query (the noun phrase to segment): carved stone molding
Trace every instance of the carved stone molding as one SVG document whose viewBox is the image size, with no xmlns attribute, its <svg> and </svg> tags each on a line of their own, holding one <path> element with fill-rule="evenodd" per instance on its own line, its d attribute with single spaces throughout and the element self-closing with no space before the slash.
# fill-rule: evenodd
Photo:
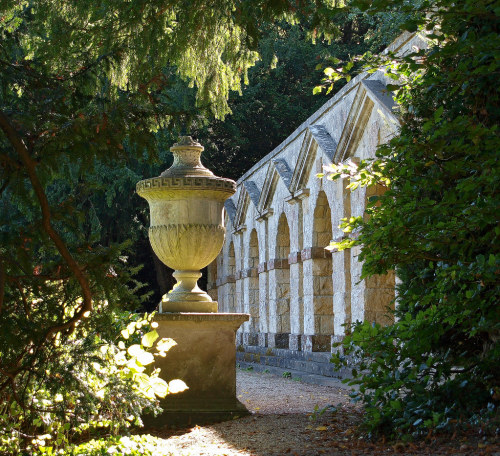
<svg viewBox="0 0 500 456">
<path fill-rule="evenodd" d="M 196 270 L 206 266 L 214 260 L 223 244 L 226 229 L 220 225 L 182 224 L 155 225 L 149 228 L 149 236 L 152 247 L 162 262 L 177 270 Z M 188 255 L 194 248 L 196 252 L 196 257 Z"/>
<path fill-rule="evenodd" d="M 138 182 L 136 186 L 137 193 L 140 194 L 149 189 L 166 189 L 181 190 L 185 189 L 190 190 L 211 190 L 228 192 L 229 191 L 233 193 L 236 191 L 236 183 L 229 179 L 205 177 L 155 177 Z"/>
<path fill-rule="evenodd" d="M 260 216 L 256 218 L 257 221 L 261 222 L 267 219 L 273 215 L 274 213 L 273 209 L 267 209 L 262 212 L 261 212 Z"/>
</svg>

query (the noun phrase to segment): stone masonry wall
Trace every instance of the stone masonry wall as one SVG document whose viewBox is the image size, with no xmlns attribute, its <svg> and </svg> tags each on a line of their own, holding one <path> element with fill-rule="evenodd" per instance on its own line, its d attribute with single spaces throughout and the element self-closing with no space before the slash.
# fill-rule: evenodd
<svg viewBox="0 0 500 456">
<path fill-rule="evenodd" d="M 339 227 L 342 218 L 364 215 L 367 198 L 382 190 L 359 188 L 353 192 L 347 189 L 348 179 L 332 181 L 316 178 L 326 164 L 361 160 L 374 157 L 377 146 L 389 140 L 399 130 L 397 107 L 386 89 L 388 81 L 382 69 L 374 73 L 358 75 L 278 146 L 239 179 L 236 193 L 226 204 L 226 240 L 219 258 L 208 268 L 208 285 L 211 296 L 219 300 L 219 312 L 246 312 L 252 317 L 237 333 L 237 344 L 303 351 L 330 352 L 333 344 L 345 336 L 345 326 L 356 320 L 385 323 L 391 321 L 386 309 L 394 306 L 396 277 L 392 274 L 360 280 L 362 264 L 358 260 L 359 248 L 340 252 L 324 250 L 331 240 L 346 236 Z M 404 34 L 388 48 L 402 54 L 416 47 L 426 47 L 425 39 L 417 34 Z"/>
</svg>

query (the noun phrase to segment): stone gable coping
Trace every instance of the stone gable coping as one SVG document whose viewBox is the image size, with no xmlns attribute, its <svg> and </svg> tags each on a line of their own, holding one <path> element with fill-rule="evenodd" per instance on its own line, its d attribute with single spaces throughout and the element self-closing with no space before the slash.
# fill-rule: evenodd
<svg viewBox="0 0 500 456">
<path fill-rule="evenodd" d="M 236 216 L 236 207 L 232 199 L 228 199 L 224 204 L 225 209 L 228 214 L 229 217 L 232 224 L 234 224 L 234 220 Z"/>
<path fill-rule="evenodd" d="M 257 186 L 254 181 L 245 181 L 243 184 L 250 198 L 250 199 L 256 207 L 258 207 L 260 196 L 260 192 Z"/>
<path fill-rule="evenodd" d="M 293 174 L 288 164 L 285 159 L 281 158 L 276 158 L 278 159 L 272 160 L 272 161 L 279 175 L 285 184 L 285 185 L 288 189 L 290 188 L 292 176 Z"/>
<path fill-rule="evenodd" d="M 396 115 L 398 106 L 394 100 L 394 99 L 383 83 L 377 80 L 365 80 L 360 83 L 364 86 L 368 96 L 382 108 L 389 117 L 394 123 L 400 123 Z"/>
<path fill-rule="evenodd" d="M 323 125 L 314 125 L 309 127 L 309 131 L 310 130 L 313 137 L 316 141 L 318 145 L 323 151 L 330 161 L 333 162 L 333 161 L 337 147 L 337 144 L 331 136 Z"/>
<path fill-rule="evenodd" d="M 293 193 L 302 188 L 304 184 L 307 180 L 312 167 L 312 164 L 316 155 L 317 143 L 312 134 L 310 129 L 308 128 L 303 139 L 296 166 L 294 170 L 290 185 L 290 192 Z"/>
<path fill-rule="evenodd" d="M 261 215 L 267 208 L 268 210 L 272 201 L 279 177 L 278 173 L 275 167 L 271 161 L 268 166 L 265 177 L 262 191 L 260 195 L 260 200 L 258 206 L 258 210 Z"/>
<path fill-rule="evenodd" d="M 234 222 L 234 227 L 235 225 L 237 231 L 240 225 L 243 225 L 246 214 L 250 200 L 248 193 L 244 186 L 240 187 L 240 191 L 238 199 L 237 208 L 236 214 Z"/>
<path fill-rule="evenodd" d="M 375 75 L 364 72 L 356 76 L 323 105 L 323 107 L 314 113 L 295 129 L 287 138 L 264 157 L 238 179 L 237 183 L 238 185 L 247 179 L 264 166 L 271 160 L 278 156 L 288 145 L 292 143 L 309 127 L 318 123 L 324 116 L 347 96 L 352 91 L 357 89 L 358 84 L 367 79 L 383 78 L 383 71 L 379 71 Z M 414 42 L 418 47 L 423 48 L 427 47 L 428 39 L 420 32 L 412 33 L 404 32 L 381 53 L 394 52 L 400 55 L 406 53 L 404 49 Z"/>
<path fill-rule="evenodd" d="M 279 269 L 289 269 L 290 266 L 288 262 L 288 258 L 286 259 L 272 259 L 267 262 L 267 268 L 270 272 L 270 270 Z"/>
<path fill-rule="evenodd" d="M 304 249 L 301 251 L 301 255 L 302 261 L 304 261 L 312 259 L 316 259 L 329 258 L 331 255 L 331 253 L 323 247 L 311 247 Z"/>
<path fill-rule="evenodd" d="M 265 272 L 266 272 L 267 268 L 266 270 L 266 264 L 267 266 L 266 262 L 261 262 L 263 263 L 259 263 L 258 268 L 258 272 L 259 274 Z"/>
<path fill-rule="evenodd" d="M 288 257 L 288 261 L 289 265 L 298 263 L 302 261 L 301 254 L 301 252 L 299 251 L 291 253 Z"/>
</svg>

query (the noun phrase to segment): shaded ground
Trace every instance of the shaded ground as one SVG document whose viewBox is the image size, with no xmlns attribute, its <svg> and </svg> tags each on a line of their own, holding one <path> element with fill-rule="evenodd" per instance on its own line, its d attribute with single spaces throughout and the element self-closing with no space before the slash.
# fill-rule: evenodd
<svg viewBox="0 0 500 456">
<path fill-rule="evenodd" d="M 248 456 L 293 455 L 309 456 L 325 454 L 334 456 L 371 455 L 483 455 L 500 456 L 500 445 L 475 437 L 453 437 L 435 438 L 431 436 L 425 441 L 415 444 L 396 443 L 388 444 L 381 442 L 374 444 L 356 437 L 356 424 L 360 421 L 361 410 L 349 402 L 348 391 L 341 387 L 315 386 L 267 374 L 237 371 L 238 397 L 254 415 L 224 423 L 181 430 L 160 429 L 153 434 L 163 438 L 162 453 L 180 456 L 237 455 Z M 321 414 L 323 407 L 329 407 Z"/>
</svg>

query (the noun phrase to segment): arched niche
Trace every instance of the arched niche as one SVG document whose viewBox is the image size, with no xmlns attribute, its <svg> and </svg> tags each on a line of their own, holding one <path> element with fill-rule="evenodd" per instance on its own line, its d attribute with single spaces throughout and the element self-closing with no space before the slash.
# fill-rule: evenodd
<svg viewBox="0 0 500 456">
<path fill-rule="evenodd" d="M 249 329 L 249 339 L 248 343 L 251 345 L 258 345 L 259 321 L 259 279 L 258 275 L 259 257 L 259 246 L 257 232 L 254 228 L 250 234 L 250 238 L 248 254 L 248 267 L 245 273 L 246 277 L 248 280 L 248 309 L 250 314 Z"/>
<path fill-rule="evenodd" d="M 278 348 L 289 348 L 290 320 L 290 272 L 288 260 L 290 253 L 290 231 L 286 216 L 283 212 L 279 218 L 276 234 L 275 253 L 274 258 L 268 262 L 269 279 L 270 325 L 269 345 Z"/>
<path fill-rule="evenodd" d="M 332 337 L 334 333 L 332 262 L 331 253 L 325 249 L 329 244 L 332 238 L 331 210 L 325 192 L 319 191 L 313 215 L 312 238 L 312 246 L 303 250 L 302 254 L 304 277 L 304 297 L 305 331 L 303 346 L 304 351 L 331 351 Z"/>
</svg>

